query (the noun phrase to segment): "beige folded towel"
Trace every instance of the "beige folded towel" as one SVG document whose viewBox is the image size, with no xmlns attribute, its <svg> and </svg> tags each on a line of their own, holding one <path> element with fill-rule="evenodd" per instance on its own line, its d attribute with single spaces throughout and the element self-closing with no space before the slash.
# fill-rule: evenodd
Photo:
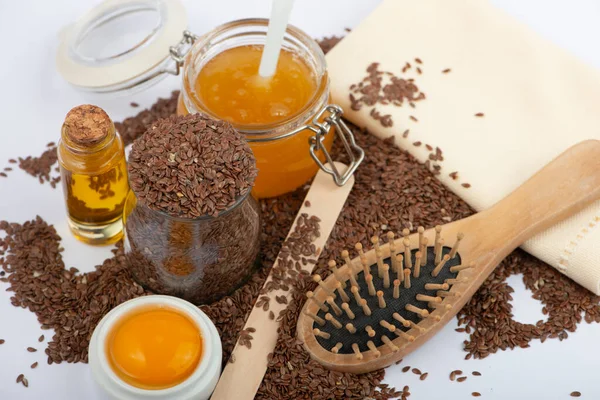
<svg viewBox="0 0 600 400">
<path fill-rule="evenodd" d="M 425 144 L 442 149 L 443 160 L 432 163 L 441 166 L 439 179 L 477 210 L 486 209 L 510 192 L 568 147 L 585 139 L 600 138 L 600 73 L 536 34 L 500 10 L 482 0 L 385 0 L 371 15 L 328 54 L 327 59 L 331 76 L 333 100 L 344 107 L 348 119 L 381 137 L 395 136 L 397 145 L 407 150 L 423 162 L 430 154 Z M 600 201 L 585 210 L 525 243 L 523 248 L 595 293 L 600 295 Z M 399 76 L 412 78 L 427 98 L 415 103 L 416 107 L 376 104 L 375 109 L 382 115 L 390 114 L 394 125 L 385 127 L 370 115 L 373 107 L 364 105 L 357 111 L 351 109 L 349 87 L 365 78 L 367 67 L 373 62 L 380 63 L 379 70 L 390 71 Z M 407 61 L 412 67 L 404 73 L 400 72 Z M 457 180 L 449 175 L 458 170 Z M 422 65 L 415 64 L 415 58 L 422 60 Z M 415 72 L 418 65 L 423 74 Z M 407 128 L 409 135 L 402 137 Z M 410 120 L 412 114 L 418 121 Z"/>
</svg>

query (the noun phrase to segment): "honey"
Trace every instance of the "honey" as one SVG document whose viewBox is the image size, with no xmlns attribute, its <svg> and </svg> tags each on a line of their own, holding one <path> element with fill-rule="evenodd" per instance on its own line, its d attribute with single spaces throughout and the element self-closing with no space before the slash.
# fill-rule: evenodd
<svg viewBox="0 0 600 400">
<path fill-rule="evenodd" d="M 148 306 L 125 315 L 115 324 L 107 335 L 106 346 L 106 355 L 110 366 L 117 376 L 125 382 L 137 388 L 149 390 L 159 390 L 175 386 L 189 378 L 197 367 L 201 359 L 203 351 L 203 338 L 197 325 L 187 316 L 182 312 L 167 306 Z"/>
<path fill-rule="evenodd" d="M 77 239 L 90 244 L 107 244 L 115 242 L 122 237 L 122 214 L 125 201 L 129 188 L 123 142 L 115 130 L 112 122 L 103 110 L 94 106 L 84 105 L 75 108 L 68 113 L 63 126 L 61 140 L 58 151 L 62 182 L 70 228 Z"/>
<path fill-rule="evenodd" d="M 187 114 L 189 110 L 205 112 L 213 117 L 230 121 L 234 127 L 245 134 L 254 153 L 259 173 L 254 185 L 253 195 L 260 198 L 273 197 L 292 191 L 308 181 L 317 173 L 318 166 L 310 155 L 310 140 L 315 134 L 311 129 L 300 129 L 290 135 L 286 134 L 306 124 L 310 124 L 315 115 L 328 99 L 328 79 L 325 72 L 317 73 L 316 67 L 307 61 L 308 56 L 286 49 L 282 49 L 275 74 L 269 78 L 261 78 L 258 73 L 263 45 L 253 44 L 229 48 L 217 54 L 200 67 L 190 86 L 184 89 L 187 94 L 179 98 L 178 114 Z M 331 132 L 323 137 L 322 145 L 329 151 L 335 134 Z M 322 152 L 317 152 L 320 161 L 326 160 Z"/>
<path fill-rule="evenodd" d="M 272 77 L 264 78 L 258 74 L 263 46 L 249 45 L 232 48 L 218 54 L 204 65 L 195 81 L 195 89 L 199 99 L 212 114 L 241 128 L 273 124 L 289 119 L 302 110 L 316 93 L 316 80 L 310 68 L 300 56 L 288 50 L 281 50 L 278 65 L 275 73 Z"/>
</svg>

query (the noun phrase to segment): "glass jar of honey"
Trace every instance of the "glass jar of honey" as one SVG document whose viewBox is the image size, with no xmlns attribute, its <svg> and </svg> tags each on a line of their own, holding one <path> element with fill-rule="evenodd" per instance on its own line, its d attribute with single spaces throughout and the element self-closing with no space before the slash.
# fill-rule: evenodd
<svg viewBox="0 0 600 400">
<path fill-rule="evenodd" d="M 268 78 L 259 77 L 258 71 L 268 26 L 268 19 L 247 19 L 227 23 L 198 38 L 190 38 L 194 43 L 183 62 L 182 86 L 177 113 L 201 112 L 230 122 L 245 135 L 255 155 L 259 172 L 253 192 L 259 198 L 278 196 L 296 189 L 314 176 L 319 168 L 331 159 L 329 153 L 337 130 L 352 156 L 356 153 L 355 164 L 359 159 L 361 151 L 353 141 L 352 133 L 341 124 L 341 108 L 329 105 L 329 81 L 324 54 L 316 42 L 301 30 L 291 26 L 287 29 L 275 74 Z M 343 185 L 344 176 L 337 171 L 332 172 Z"/>
<path fill-rule="evenodd" d="M 185 9 L 179 0 L 105 0 L 65 31 L 57 55 L 57 68 L 64 78 L 76 88 L 101 93 L 130 92 L 148 87 L 170 74 L 182 76 L 181 94 L 178 110 L 179 114 L 202 112 L 215 118 L 228 120 L 246 137 L 255 155 L 259 172 L 253 193 L 257 197 L 272 197 L 294 190 L 311 179 L 319 168 L 330 174 L 338 185 L 344 185 L 364 158 L 364 152 L 355 142 L 352 134 L 341 119 L 343 112 L 340 107 L 329 103 L 329 78 L 324 54 L 315 40 L 299 29 L 290 25 L 286 31 L 276 74 L 269 79 L 261 79 L 257 73 L 268 27 L 267 19 L 247 19 L 234 21 L 217 27 L 200 37 L 184 30 L 187 24 Z M 341 142 L 343 150 L 349 154 L 350 163 L 345 171 L 336 170 L 330 152 L 335 136 Z"/>
</svg>

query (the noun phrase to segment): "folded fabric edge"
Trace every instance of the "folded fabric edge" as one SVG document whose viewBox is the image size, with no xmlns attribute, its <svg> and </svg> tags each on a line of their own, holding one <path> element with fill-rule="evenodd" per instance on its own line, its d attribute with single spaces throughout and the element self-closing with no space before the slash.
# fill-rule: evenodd
<svg viewBox="0 0 600 400">
<path fill-rule="evenodd" d="M 564 227 L 551 228 L 547 231 L 533 238 L 521 246 L 522 249 L 550 265 L 577 283 L 595 294 L 600 296 L 600 268 L 582 268 L 582 266 L 597 264 L 600 260 L 594 259 L 592 255 L 597 252 L 595 244 L 600 243 L 600 209 L 593 206 L 583 211 L 586 222 L 577 221 L 577 217 L 572 217 L 569 223 L 572 227 L 576 222 L 580 229 L 572 229 L 574 233 L 564 241 L 564 247 L 557 249 L 547 246 L 551 243 L 555 243 L 555 240 L 551 240 L 547 236 L 552 234 L 554 229 L 563 229 Z"/>
</svg>

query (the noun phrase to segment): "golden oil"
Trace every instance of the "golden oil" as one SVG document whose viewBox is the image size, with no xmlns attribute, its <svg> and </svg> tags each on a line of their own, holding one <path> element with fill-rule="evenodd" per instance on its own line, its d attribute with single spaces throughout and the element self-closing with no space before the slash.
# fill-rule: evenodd
<svg viewBox="0 0 600 400">
<path fill-rule="evenodd" d="M 84 105 L 73 108 L 67 115 L 62 129 L 58 152 L 63 188 L 70 228 L 77 239 L 90 244 L 107 244 L 114 243 L 122 237 L 122 217 L 124 204 L 129 190 L 126 161 L 122 139 L 115 130 L 113 122 L 101 108 L 90 105 Z"/>
</svg>

